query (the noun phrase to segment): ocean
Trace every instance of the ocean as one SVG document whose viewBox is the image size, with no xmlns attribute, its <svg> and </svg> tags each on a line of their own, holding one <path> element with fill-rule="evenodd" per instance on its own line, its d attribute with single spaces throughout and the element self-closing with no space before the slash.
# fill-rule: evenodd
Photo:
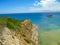
<svg viewBox="0 0 60 45">
<path fill-rule="evenodd" d="M 37 25 L 38 27 L 39 36 L 39 40 L 41 45 L 60 45 L 60 13 L 56 13 L 58 12 L 54 13 L 23 13 L 9 14 L 0 14 L 0 16 L 10 16 L 11 18 L 15 18 L 19 20 L 26 19 L 24 18 L 29 18 L 32 22 L 32 23 Z"/>
</svg>

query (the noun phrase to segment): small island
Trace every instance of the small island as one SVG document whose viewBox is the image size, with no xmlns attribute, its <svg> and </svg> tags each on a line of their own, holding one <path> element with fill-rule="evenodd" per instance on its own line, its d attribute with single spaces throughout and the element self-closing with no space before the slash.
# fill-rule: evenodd
<svg viewBox="0 0 60 45">
<path fill-rule="evenodd" d="M 51 18 L 53 15 L 52 14 L 48 14 L 47 17 Z"/>
</svg>

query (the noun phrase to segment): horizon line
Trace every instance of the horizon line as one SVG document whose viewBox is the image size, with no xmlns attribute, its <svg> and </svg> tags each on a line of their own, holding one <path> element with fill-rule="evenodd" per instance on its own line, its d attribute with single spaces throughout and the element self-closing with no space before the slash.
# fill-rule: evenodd
<svg viewBox="0 0 60 45">
<path fill-rule="evenodd" d="M 20 13 L 0 13 L 0 15 L 3 14 L 22 14 L 25 13 L 23 14 L 32 13 L 60 13 L 60 12 L 24 12 Z"/>
</svg>

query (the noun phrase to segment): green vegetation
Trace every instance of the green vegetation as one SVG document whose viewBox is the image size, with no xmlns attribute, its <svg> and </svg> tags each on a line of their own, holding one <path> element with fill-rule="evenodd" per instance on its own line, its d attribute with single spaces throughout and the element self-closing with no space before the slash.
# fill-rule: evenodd
<svg viewBox="0 0 60 45">
<path fill-rule="evenodd" d="M 28 43 L 32 43 L 32 40 L 26 36 L 26 35 L 21 28 L 21 22 L 22 22 L 26 19 L 20 20 L 18 20 L 14 18 L 6 17 L 2 17 L 1 15 L 0 20 L 0 25 L 3 26 L 8 27 L 13 33 L 13 31 L 16 32 L 17 36 L 18 34 L 22 34 L 20 35 L 25 38 L 23 39 Z M 14 38 L 13 35 L 12 38 Z M 28 17 L 27 19 L 29 20 Z M 24 27 L 23 26 L 23 28 L 24 28 Z"/>
<path fill-rule="evenodd" d="M 20 32 L 20 23 L 22 20 L 21 21 L 14 18 L 11 18 L 7 16 L 8 17 L 4 17 L 0 16 L 0 25 L 5 26 L 13 30 L 13 31 Z"/>
</svg>

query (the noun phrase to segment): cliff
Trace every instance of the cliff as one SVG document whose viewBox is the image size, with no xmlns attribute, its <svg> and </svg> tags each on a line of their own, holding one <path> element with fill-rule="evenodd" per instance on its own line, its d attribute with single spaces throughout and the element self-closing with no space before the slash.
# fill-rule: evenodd
<svg viewBox="0 0 60 45">
<path fill-rule="evenodd" d="M 38 34 L 36 25 L 32 24 L 33 23 L 29 20 L 31 19 L 26 18 L 28 19 L 18 20 L 14 18 L 6 17 L 0 17 L 0 45 L 39 45 L 38 40 Z"/>
</svg>

